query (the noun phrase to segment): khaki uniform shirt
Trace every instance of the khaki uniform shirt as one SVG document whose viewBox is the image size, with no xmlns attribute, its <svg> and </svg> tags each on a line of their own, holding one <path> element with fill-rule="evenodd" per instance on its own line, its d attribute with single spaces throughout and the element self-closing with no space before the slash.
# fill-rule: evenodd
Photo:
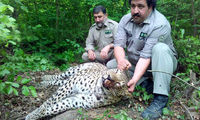
<svg viewBox="0 0 200 120">
<path fill-rule="evenodd" d="M 103 28 L 98 28 L 96 24 L 96 23 L 92 25 L 89 31 L 88 38 L 87 36 L 86 42 L 86 46 L 85 50 L 87 51 L 90 50 L 94 50 L 101 51 L 101 49 L 110 44 L 113 43 L 114 39 L 114 35 L 116 34 L 118 26 L 118 23 L 110 19 L 106 19 L 104 23 L 104 24 Z"/>
<path fill-rule="evenodd" d="M 114 46 L 119 46 L 125 48 L 127 48 L 127 52 L 128 58 L 131 63 L 135 65 L 138 61 L 140 57 L 143 58 L 151 58 L 152 53 L 152 49 L 155 44 L 159 42 L 162 42 L 168 45 L 171 50 L 173 51 L 174 55 L 176 55 L 176 53 L 171 36 L 171 27 L 167 19 L 159 12 L 155 9 L 147 18 L 143 23 L 139 24 L 134 23 L 132 19 L 131 13 L 128 14 L 124 16 L 123 17 L 120 21 L 118 28 L 117 34 L 115 37 Z"/>
</svg>

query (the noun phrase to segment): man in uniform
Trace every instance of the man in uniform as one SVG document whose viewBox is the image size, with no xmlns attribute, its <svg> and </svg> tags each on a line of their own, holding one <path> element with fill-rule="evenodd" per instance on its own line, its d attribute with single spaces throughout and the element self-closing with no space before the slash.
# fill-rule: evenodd
<svg viewBox="0 0 200 120">
<path fill-rule="evenodd" d="M 153 91 L 154 98 L 152 102 L 149 107 L 144 110 L 141 115 L 144 118 L 150 119 L 154 119 L 158 118 L 162 115 L 162 111 L 168 102 L 168 99 L 170 87 L 171 76 L 168 74 L 160 72 L 156 72 L 150 73 L 146 71 L 149 69 L 156 71 L 161 71 L 173 74 L 177 66 L 176 53 L 171 36 L 171 27 L 164 15 L 163 15 L 155 9 L 156 4 L 156 0 L 129 0 L 129 4 L 131 5 L 131 13 L 126 15 L 121 19 L 119 24 L 117 34 L 114 43 L 114 54 L 116 59 L 112 60 L 107 63 L 107 67 L 112 68 L 116 67 L 121 70 L 129 70 L 132 76 L 132 77 L 128 83 L 128 90 L 133 93 L 135 86 L 141 83 L 141 86 Z M 153 81 L 148 79 L 153 75 Z M 127 58 L 126 60 L 125 53 L 125 47 L 127 54 Z"/>
<path fill-rule="evenodd" d="M 106 10 L 103 6 L 99 5 L 101 6 L 97 6 L 93 9 L 94 21 L 95 19 L 95 24 L 92 25 L 89 31 L 88 38 L 87 36 L 86 43 L 86 49 L 85 47 L 86 52 L 84 54 L 83 52 L 82 59 L 86 62 L 92 61 L 99 62 L 105 64 L 110 60 L 114 58 L 113 52 L 114 44 L 113 46 L 114 36 L 116 33 L 118 25 L 118 23 L 112 20 L 107 18 L 107 15 Z"/>
</svg>

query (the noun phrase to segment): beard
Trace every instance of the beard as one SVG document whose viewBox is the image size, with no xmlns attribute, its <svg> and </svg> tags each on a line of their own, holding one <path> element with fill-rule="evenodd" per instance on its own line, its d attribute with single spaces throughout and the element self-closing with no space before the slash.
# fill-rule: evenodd
<svg viewBox="0 0 200 120">
<path fill-rule="evenodd" d="M 104 23 L 102 22 L 98 23 L 96 23 L 97 25 L 97 27 L 102 28 L 104 25 Z"/>
</svg>

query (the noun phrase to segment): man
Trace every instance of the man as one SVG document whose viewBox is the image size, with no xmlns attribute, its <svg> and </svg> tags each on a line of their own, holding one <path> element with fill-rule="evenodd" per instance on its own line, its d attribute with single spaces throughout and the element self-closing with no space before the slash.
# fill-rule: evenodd
<svg viewBox="0 0 200 120">
<path fill-rule="evenodd" d="M 145 109 L 141 115 L 144 118 L 151 119 L 155 119 L 161 116 L 163 108 L 165 107 L 168 102 L 168 99 L 170 87 L 171 76 L 167 74 L 159 72 L 154 72 L 151 74 L 146 70 L 150 69 L 158 71 L 163 71 L 168 73 L 172 73 L 175 71 L 177 64 L 176 56 L 176 52 L 173 46 L 173 42 L 171 36 L 171 28 L 169 23 L 165 17 L 159 12 L 155 8 L 156 4 L 156 0 L 129 0 L 131 7 L 131 13 L 127 14 L 121 19 L 119 24 L 117 34 L 114 43 L 114 53 L 116 60 L 112 60 L 107 63 L 107 67 L 111 68 L 116 67 L 121 70 L 125 70 L 130 69 L 128 70 L 132 73 L 132 77 L 128 83 L 128 91 L 133 92 L 136 85 L 140 84 L 147 89 L 151 88 L 154 95 L 154 99 L 150 105 L 150 106 Z M 148 78 L 153 75 L 153 82 L 148 79 Z M 125 53 L 125 47 L 126 49 L 128 58 L 126 60 Z"/>
<path fill-rule="evenodd" d="M 89 32 L 88 36 L 86 40 L 86 46 L 85 50 L 88 52 L 83 53 L 82 58 L 85 62 L 93 61 L 98 62 L 105 64 L 110 60 L 114 58 L 113 52 L 114 44 L 113 46 L 114 36 L 116 33 L 118 25 L 118 23 L 112 20 L 107 18 L 107 15 L 106 10 L 103 6 L 99 5 L 101 6 L 97 6 L 93 9 L 94 21 L 95 19 L 95 24 L 92 25 L 89 31 Z"/>
</svg>

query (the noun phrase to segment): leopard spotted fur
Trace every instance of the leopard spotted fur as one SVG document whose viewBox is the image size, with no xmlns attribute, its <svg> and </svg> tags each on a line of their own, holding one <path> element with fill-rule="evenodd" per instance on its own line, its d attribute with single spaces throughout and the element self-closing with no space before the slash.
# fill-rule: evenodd
<svg viewBox="0 0 200 120">
<path fill-rule="evenodd" d="M 79 108 L 89 109 L 112 104 L 120 101 L 123 96 L 131 97 L 131 94 L 129 93 L 126 85 L 128 81 L 126 74 L 122 71 L 115 69 L 108 69 L 103 65 L 99 63 L 85 63 L 70 68 L 65 72 L 61 74 L 57 75 L 46 75 L 42 77 L 41 85 L 44 87 L 52 86 L 53 85 L 58 85 L 59 87 L 55 93 L 37 109 L 30 113 L 26 116 L 26 120 L 35 120 L 47 116 L 51 116 L 67 110 Z"/>
</svg>

